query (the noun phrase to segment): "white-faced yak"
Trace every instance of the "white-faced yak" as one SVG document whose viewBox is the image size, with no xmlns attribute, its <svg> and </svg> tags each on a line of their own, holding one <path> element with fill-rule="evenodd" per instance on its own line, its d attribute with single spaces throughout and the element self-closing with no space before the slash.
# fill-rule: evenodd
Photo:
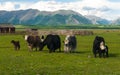
<svg viewBox="0 0 120 75">
<path fill-rule="evenodd" d="M 76 38 L 75 35 L 67 35 L 64 41 L 64 52 L 74 52 L 76 48 L 77 44 Z"/>
</svg>

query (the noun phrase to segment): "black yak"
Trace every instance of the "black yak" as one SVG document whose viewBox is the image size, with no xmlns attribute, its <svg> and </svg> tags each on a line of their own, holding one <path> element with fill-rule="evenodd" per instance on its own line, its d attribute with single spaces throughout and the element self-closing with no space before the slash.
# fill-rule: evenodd
<svg viewBox="0 0 120 75">
<path fill-rule="evenodd" d="M 60 47 L 61 49 L 61 41 L 59 35 L 55 35 L 49 34 L 49 36 L 48 34 L 42 43 L 41 49 L 39 50 L 42 50 L 46 44 L 48 49 L 49 49 L 49 53 L 54 52 L 55 52 L 56 49 L 60 49 L 58 50 L 61 51 Z"/>
<path fill-rule="evenodd" d="M 101 57 L 103 56 L 104 57 L 108 57 L 108 47 L 109 46 L 105 45 L 105 41 L 103 37 L 96 36 L 93 43 L 93 53 L 95 58 L 98 53 L 100 58 Z"/>
<path fill-rule="evenodd" d="M 18 41 L 11 40 L 11 42 L 14 46 L 15 50 L 20 50 L 20 42 Z"/>
</svg>

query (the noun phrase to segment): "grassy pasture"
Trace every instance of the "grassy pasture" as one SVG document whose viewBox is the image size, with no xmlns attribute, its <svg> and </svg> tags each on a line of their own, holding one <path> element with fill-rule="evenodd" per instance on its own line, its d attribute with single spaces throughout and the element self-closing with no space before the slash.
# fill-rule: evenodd
<svg viewBox="0 0 120 75">
<path fill-rule="evenodd" d="M 15 34 L 0 35 L 0 75 L 120 75 L 120 30 L 93 30 L 95 34 L 90 36 L 78 36 L 77 34 L 77 46 L 76 53 L 65 53 L 61 52 L 60 54 L 57 50 L 55 53 L 48 53 L 48 49 L 46 48 L 44 48 L 44 50 L 40 52 L 38 51 L 29 52 L 25 41 L 24 40 L 23 35 L 13 35 Z M 94 58 L 92 52 L 92 44 L 94 39 L 96 35 L 103 36 L 109 48 L 109 58 Z M 19 40 L 21 44 L 21 50 L 19 51 L 15 51 L 12 44 L 10 42 L 12 39 L 17 40 Z M 65 36 L 60 36 L 62 40 L 62 42 Z M 62 45 L 62 51 L 63 49 L 63 43 Z"/>
</svg>

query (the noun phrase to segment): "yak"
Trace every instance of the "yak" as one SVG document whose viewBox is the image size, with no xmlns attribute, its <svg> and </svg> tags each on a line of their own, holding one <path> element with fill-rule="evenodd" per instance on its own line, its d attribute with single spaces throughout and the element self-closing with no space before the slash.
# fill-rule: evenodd
<svg viewBox="0 0 120 75">
<path fill-rule="evenodd" d="M 27 41 L 28 45 L 28 46 L 31 52 L 33 49 L 34 48 L 36 48 L 36 52 L 38 47 L 40 51 L 40 47 L 41 41 L 40 36 L 27 35 L 25 35 L 25 40 Z"/>
<path fill-rule="evenodd" d="M 64 41 L 64 52 L 74 52 L 76 48 L 77 44 L 76 38 L 75 35 L 67 35 Z"/>
<path fill-rule="evenodd" d="M 41 50 L 45 47 L 43 46 L 47 46 L 48 50 L 49 48 L 49 53 L 54 52 L 55 52 L 55 50 L 59 49 L 60 52 L 61 50 L 61 40 L 59 36 L 59 35 L 48 34 L 42 43 L 40 50 Z"/>
<path fill-rule="evenodd" d="M 100 58 L 101 57 L 103 56 L 104 57 L 108 57 L 108 47 L 109 46 L 105 45 L 105 41 L 103 37 L 97 36 L 96 36 L 93 43 L 93 51 L 94 57 L 96 57 L 98 53 Z"/>
<path fill-rule="evenodd" d="M 11 40 L 11 42 L 14 46 L 15 50 L 20 50 L 20 42 L 19 41 Z"/>
</svg>

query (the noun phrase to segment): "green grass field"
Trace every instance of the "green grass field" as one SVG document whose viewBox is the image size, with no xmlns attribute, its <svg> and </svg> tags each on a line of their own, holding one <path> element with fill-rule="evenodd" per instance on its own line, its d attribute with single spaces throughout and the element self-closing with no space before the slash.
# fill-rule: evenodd
<svg viewBox="0 0 120 75">
<path fill-rule="evenodd" d="M 16 28 L 21 29 L 30 28 L 43 29 L 120 29 L 120 25 L 90 25 L 92 24 L 88 25 L 90 24 L 86 25 L 82 24 L 84 25 L 43 25 L 45 26 L 41 25 L 15 25 Z"/>
<path fill-rule="evenodd" d="M 15 34 L 0 35 L 0 75 L 120 75 L 120 30 L 92 30 L 94 31 L 94 35 L 86 36 L 78 36 L 77 34 L 77 46 L 76 53 L 67 53 L 61 52 L 60 54 L 57 50 L 55 53 L 49 53 L 47 48 L 44 48 L 44 50 L 40 52 L 38 51 L 29 52 L 28 49 L 26 42 L 24 40 L 23 35 L 13 35 Z M 94 39 L 96 35 L 103 36 L 109 48 L 109 58 L 94 58 L 92 52 L 92 44 Z M 12 39 L 17 40 L 19 40 L 21 44 L 21 48 L 20 51 L 15 51 L 13 46 L 10 42 Z M 61 42 L 62 42 L 65 36 L 60 36 L 62 40 Z M 63 49 L 63 43 L 62 45 L 62 51 Z"/>
</svg>

